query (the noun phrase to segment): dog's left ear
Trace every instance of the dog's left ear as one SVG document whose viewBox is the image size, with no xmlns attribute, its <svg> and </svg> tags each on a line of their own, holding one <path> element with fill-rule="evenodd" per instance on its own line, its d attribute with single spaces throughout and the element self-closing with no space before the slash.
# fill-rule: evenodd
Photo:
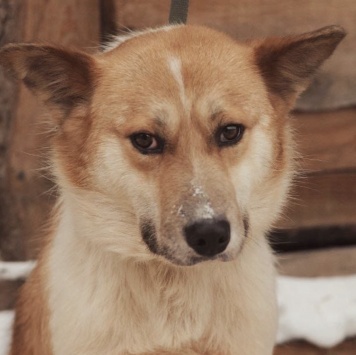
<svg viewBox="0 0 356 355">
<path fill-rule="evenodd" d="M 88 102 L 92 93 L 93 81 L 93 74 L 95 71 L 95 66 L 94 59 L 89 55 L 80 51 L 69 50 L 47 45 L 23 44 L 11 44 L 4 47 L 0 50 L 0 64 L 14 74 L 17 78 L 22 79 L 25 85 L 49 107 L 58 109 L 67 112 L 74 107 Z"/>
<path fill-rule="evenodd" d="M 316 31 L 294 36 L 290 36 L 282 38 L 270 38 L 260 41 L 253 42 L 255 56 L 255 60 L 259 68 L 269 90 L 283 99 L 289 107 L 293 105 L 299 94 L 306 89 L 313 75 L 324 61 L 329 57 L 346 34 L 344 28 L 337 26 L 329 26 Z"/>
</svg>

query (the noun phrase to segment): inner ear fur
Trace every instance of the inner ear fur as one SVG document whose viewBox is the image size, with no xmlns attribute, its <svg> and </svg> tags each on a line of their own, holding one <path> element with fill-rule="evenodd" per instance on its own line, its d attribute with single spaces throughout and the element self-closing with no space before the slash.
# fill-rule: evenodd
<svg viewBox="0 0 356 355">
<path fill-rule="evenodd" d="M 329 57 L 346 34 L 345 30 L 339 26 L 328 26 L 315 31 L 298 35 L 279 38 L 268 38 L 261 41 L 257 41 L 253 43 L 254 48 L 255 60 L 269 90 L 291 104 L 293 104 L 296 99 L 301 92 L 306 89 L 313 75 L 324 61 Z"/>
<path fill-rule="evenodd" d="M 78 105 L 87 103 L 90 99 L 93 88 L 95 65 L 93 57 L 83 52 L 65 49 L 46 45 L 24 44 L 10 44 L 0 49 L 0 64 L 12 72 L 15 76 L 23 81 L 27 87 L 42 99 L 46 104 L 55 106 L 67 111 Z"/>
</svg>

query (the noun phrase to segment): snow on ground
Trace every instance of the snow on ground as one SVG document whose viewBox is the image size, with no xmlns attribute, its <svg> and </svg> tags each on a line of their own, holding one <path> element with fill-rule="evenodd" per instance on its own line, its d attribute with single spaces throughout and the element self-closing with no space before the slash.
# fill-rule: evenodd
<svg viewBox="0 0 356 355">
<path fill-rule="evenodd" d="M 9 280 L 26 279 L 34 267 L 35 265 L 35 261 L 19 262 L 4 262 L 0 261 L 0 280 Z M 4 311 L 0 313 L 0 355 L 7 355 L 8 349 L 10 343 L 11 333 L 11 327 L 13 322 L 14 316 L 14 311 Z"/>
<path fill-rule="evenodd" d="M 7 355 L 8 349 L 10 344 L 11 330 L 11 326 L 13 322 L 14 315 L 14 311 L 3 311 L 1 312 L 0 313 L 0 355 Z"/>
<path fill-rule="evenodd" d="M 351 276 L 316 278 L 301 278 L 287 277 L 279 276 L 278 281 L 279 319 L 279 330 L 277 339 L 278 343 L 293 339 L 304 339 L 312 343 L 321 347 L 331 347 L 339 343 L 347 337 L 356 336 L 356 275 Z"/>
<path fill-rule="evenodd" d="M 278 343 L 296 339 L 304 339 L 321 347 L 331 347 L 339 343 L 347 337 L 356 336 L 356 275 L 350 276 L 319 278 L 300 278 L 279 276 L 277 281 L 279 312 L 279 328 L 277 338 Z M 34 266 L 34 262 L 18 263 L 8 263 L 0 262 L 0 279 L 12 279 L 25 278 Z M 9 342 L 14 315 L 13 311 L 2 311 L 0 315 L 0 355 L 6 355 Z"/>
<path fill-rule="evenodd" d="M 32 261 L 20 262 L 4 262 L 0 261 L 0 280 L 8 280 L 25 279 L 29 275 L 33 268 L 36 262 Z"/>
</svg>

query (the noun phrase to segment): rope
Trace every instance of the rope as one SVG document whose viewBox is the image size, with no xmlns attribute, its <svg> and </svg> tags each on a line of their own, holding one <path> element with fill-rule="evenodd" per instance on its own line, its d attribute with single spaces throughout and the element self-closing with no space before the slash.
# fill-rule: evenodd
<svg viewBox="0 0 356 355">
<path fill-rule="evenodd" d="M 171 0 L 171 4 L 169 18 L 169 23 L 172 24 L 185 24 L 187 20 L 189 3 L 189 0 Z"/>
</svg>

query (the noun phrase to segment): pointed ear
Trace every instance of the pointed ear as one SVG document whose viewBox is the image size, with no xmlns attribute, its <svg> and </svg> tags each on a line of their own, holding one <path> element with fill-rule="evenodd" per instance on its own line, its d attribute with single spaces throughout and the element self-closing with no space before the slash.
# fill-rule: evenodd
<svg viewBox="0 0 356 355">
<path fill-rule="evenodd" d="M 253 43 L 256 62 L 259 68 L 267 86 L 272 93 L 276 94 L 286 101 L 288 105 L 293 105 L 299 94 L 306 89 L 313 75 L 324 61 L 329 57 L 346 34 L 344 29 L 338 26 L 329 26 L 318 30 L 300 35 L 281 38 L 269 38 L 265 40 Z"/>
<path fill-rule="evenodd" d="M 68 112 L 74 107 L 88 102 L 92 93 L 95 68 L 95 63 L 93 58 L 89 55 L 78 51 L 66 50 L 59 48 L 45 45 L 23 44 L 11 44 L 4 47 L 0 50 L 0 64 L 13 73 L 17 78 L 22 79 L 26 86 L 43 100 L 47 105 L 62 109 Z"/>
</svg>

